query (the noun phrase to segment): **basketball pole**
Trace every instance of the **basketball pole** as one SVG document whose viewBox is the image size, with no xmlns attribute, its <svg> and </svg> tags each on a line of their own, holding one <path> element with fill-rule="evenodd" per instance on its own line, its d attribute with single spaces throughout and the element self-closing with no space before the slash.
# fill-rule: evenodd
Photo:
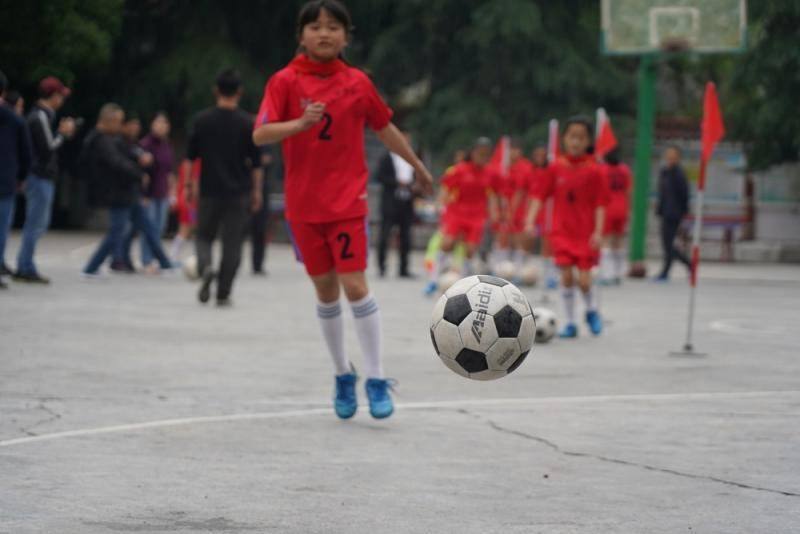
<svg viewBox="0 0 800 534">
<path fill-rule="evenodd" d="M 630 272 L 631 277 L 646 277 L 646 271 L 645 260 L 651 172 L 656 100 L 656 60 L 657 54 L 646 54 L 641 57 L 638 76 L 637 134 L 636 141 L 633 204 L 629 260 L 631 265 Z"/>
</svg>

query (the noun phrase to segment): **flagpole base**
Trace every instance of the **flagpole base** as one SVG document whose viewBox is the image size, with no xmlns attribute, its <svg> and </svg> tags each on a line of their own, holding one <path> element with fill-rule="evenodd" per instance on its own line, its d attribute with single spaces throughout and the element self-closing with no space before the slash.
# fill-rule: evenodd
<svg viewBox="0 0 800 534">
<path fill-rule="evenodd" d="M 708 354 L 695 351 L 692 344 L 686 343 L 681 351 L 671 351 L 668 355 L 672 357 L 683 358 L 703 358 L 709 355 Z"/>
</svg>

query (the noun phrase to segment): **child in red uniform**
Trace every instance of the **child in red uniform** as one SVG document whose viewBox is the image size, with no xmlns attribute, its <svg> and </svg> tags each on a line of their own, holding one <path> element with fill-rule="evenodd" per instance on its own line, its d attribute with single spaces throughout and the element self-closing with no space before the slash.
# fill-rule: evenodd
<svg viewBox="0 0 800 534">
<path fill-rule="evenodd" d="M 179 176 L 175 196 L 175 205 L 179 226 L 178 232 L 173 240 L 170 256 L 174 263 L 179 263 L 181 251 L 194 232 L 197 222 L 197 199 L 199 191 L 199 179 L 201 168 L 201 160 L 197 159 L 193 162 L 181 165 L 179 169 Z"/>
<path fill-rule="evenodd" d="M 602 321 L 597 310 L 592 284 L 591 269 L 597 264 L 605 217 L 605 207 L 608 201 L 607 187 L 598 166 L 588 153 L 592 137 L 592 125 L 588 119 L 577 117 L 567 121 L 563 140 L 567 153 L 551 165 L 549 178 L 545 180 L 532 203 L 527 222 L 528 231 L 534 232 L 534 222 L 545 200 L 552 197 L 554 205 L 551 245 L 556 264 L 561 270 L 563 294 L 567 323 L 560 337 L 569 338 L 577 337 L 574 288 L 576 281 L 574 270 L 578 271 L 577 282 L 584 296 L 586 307 L 586 320 L 592 333 L 598 336 L 602 330 Z"/>
<path fill-rule="evenodd" d="M 617 285 L 621 284 L 624 262 L 623 242 L 627 227 L 629 210 L 629 200 L 632 184 L 631 172 L 628 166 L 620 161 L 619 149 L 616 149 L 605 156 L 605 163 L 602 168 L 609 192 L 609 202 L 607 208 L 604 236 L 605 241 L 601 257 L 601 283 L 608 285 Z"/>
<path fill-rule="evenodd" d="M 556 289 L 558 285 L 558 271 L 554 264 L 550 247 L 549 237 L 552 225 L 552 198 L 542 205 L 535 220 L 536 234 L 526 232 L 525 237 L 532 249 L 535 236 L 539 236 L 541 253 L 543 260 L 543 272 L 547 289 Z M 546 145 L 536 146 L 532 154 L 532 175 L 527 194 L 529 198 L 528 208 L 549 177 L 548 154 Z"/>
<path fill-rule="evenodd" d="M 388 149 L 402 157 L 413 166 L 423 186 L 429 187 L 432 181 L 430 174 L 401 133 L 391 122 L 392 112 L 382 100 L 368 76 L 339 59 L 347 44 L 352 26 L 348 10 L 338 0 L 317 0 L 307 3 L 301 10 L 298 21 L 298 36 L 301 53 L 285 68 L 274 75 L 268 82 L 253 136 L 256 145 L 282 142 L 284 155 L 286 214 L 297 250 L 316 289 L 320 324 L 336 370 L 335 412 L 343 419 L 352 417 L 357 409 L 355 385 L 357 380 L 344 350 L 340 295 L 342 288 L 354 313 L 358 338 L 365 357 L 366 389 L 373 418 L 385 418 L 393 413 L 393 405 L 381 364 L 381 322 L 378 307 L 368 288 L 365 275 L 367 264 L 367 171 L 364 149 L 364 128 L 369 125 Z"/>
<path fill-rule="evenodd" d="M 526 238 L 524 231 L 526 218 L 530 202 L 528 192 L 534 179 L 534 168 L 532 162 L 524 157 L 522 142 L 517 139 L 511 139 L 509 157 L 510 163 L 509 174 L 512 190 L 510 198 L 506 197 L 506 211 L 507 227 L 511 248 L 511 259 L 518 277 L 523 265 L 532 253 L 533 247 L 530 239 Z"/>
<path fill-rule="evenodd" d="M 465 244 L 466 254 L 462 275 L 468 276 L 474 273 L 472 262 L 482 240 L 487 220 L 496 221 L 497 215 L 492 186 L 496 179 L 494 173 L 488 165 L 492 151 L 492 142 L 486 138 L 479 138 L 471 150 L 469 160 L 458 164 L 450 168 L 442 180 L 443 192 L 443 202 L 446 207 L 446 215 L 442 221 L 443 238 L 439 255 L 438 268 L 439 273 L 450 270 L 452 252 L 459 240 Z"/>
</svg>

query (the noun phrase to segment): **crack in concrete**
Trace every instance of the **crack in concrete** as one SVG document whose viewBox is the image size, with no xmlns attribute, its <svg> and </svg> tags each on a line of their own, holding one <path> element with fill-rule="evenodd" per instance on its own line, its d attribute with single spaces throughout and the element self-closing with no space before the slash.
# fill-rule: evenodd
<svg viewBox="0 0 800 534">
<path fill-rule="evenodd" d="M 494 421 L 463 409 L 459 409 L 458 412 L 485 422 L 493 429 L 499 432 L 539 443 L 551 449 L 557 453 L 568 457 L 594 459 L 598 461 L 642 469 L 649 471 L 692 479 L 708 481 L 748 490 L 772 493 L 790 497 L 800 497 L 800 493 L 758 486 L 720 478 L 709 475 L 696 474 L 632 461 L 584 452 L 566 450 L 553 441 L 531 434 L 502 426 Z"/>
<path fill-rule="evenodd" d="M 20 432 L 21 432 L 28 436 L 37 436 L 37 434 L 31 430 L 54 421 L 61 419 L 62 415 L 48 406 L 47 403 L 59 399 L 47 397 L 49 398 L 38 398 L 39 403 L 35 408 L 35 409 L 44 411 L 49 416 L 33 423 L 33 424 L 20 428 Z"/>
</svg>

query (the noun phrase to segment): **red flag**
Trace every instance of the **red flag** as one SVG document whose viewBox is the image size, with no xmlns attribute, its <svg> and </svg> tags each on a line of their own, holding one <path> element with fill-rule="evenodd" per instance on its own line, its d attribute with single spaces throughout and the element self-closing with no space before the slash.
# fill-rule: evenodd
<svg viewBox="0 0 800 534">
<path fill-rule="evenodd" d="M 614 133 L 609 120 L 605 120 L 602 125 L 595 145 L 595 154 L 598 159 L 602 158 L 617 147 L 618 143 L 617 139 Z"/>
<path fill-rule="evenodd" d="M 548 138 L 548 161 L 553 162 L 557 160 L 560 155 L 559 142 L 559 121 L 556 119 L 552 119 L 549 123 Z"/>
<path fill-rule="evenodd" d="M 704 104 L 704 112 L 702 126 L 702 162 L 707 164 L 710 159 L 716 145 L 725 136 L 725 129 L 719 103 L 715 84 L 712 82 L 708 82 L 705 93 Z"/>
<path fill-rule="evenodd" d="M 504 136 L 498 141 L 489 164 L 492 169 L 496 172 L 503 176 L 508 174 L 510 166 L 510 137 Z"/>
</svg>

